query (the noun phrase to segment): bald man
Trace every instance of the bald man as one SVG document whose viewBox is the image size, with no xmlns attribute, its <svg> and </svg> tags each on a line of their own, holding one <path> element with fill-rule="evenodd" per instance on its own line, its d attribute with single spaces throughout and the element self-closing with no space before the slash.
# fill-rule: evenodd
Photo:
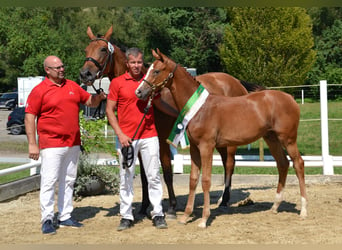
<svg viewBox="0 0 342 250">
<path fill-rule="evenodd" d="M 54 198 L 55 188 L 58 182 L 58 223 L 57 227 L 71 227 L 78 228 L 84 226 L 70 216 L 73 209 L 73 191 L 77 173 L 77 164 L 80 152 L 80 148 L 79 107 L 81 103 L 90 107 L 94 107 L 98 106 L 100 102 L 106 98 L 104 92 L 93 96 L 80 87 L 76 82 L 64 78 L 65 68 L 61 59 L 55 56 L 48 56 L 44 61 L 44 69 L 46 73 L 46 77 L 41 83 L 34 87 L 28 97 L 25 110 L 25 125 L 28 142 L 28 148 L 29 158 L 37 160 L 41 157 L 41 172 L 40 198 L 42 234 L 56 234 L 56 229 L 53 223 L 54 213 Z M 38 135 L 38 144 L 36 138 L 36 130 Z"/>
</svg>

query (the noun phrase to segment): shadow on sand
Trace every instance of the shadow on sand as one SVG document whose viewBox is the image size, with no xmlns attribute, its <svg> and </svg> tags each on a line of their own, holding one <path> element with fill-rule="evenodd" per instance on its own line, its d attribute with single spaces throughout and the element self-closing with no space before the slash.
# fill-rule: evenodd
<svg viewBox="0 0 342 250">
<path fill-rule="evenodd" d="M 254 187 L 250 188 L 240 188 L 231 190 L 230 206 L 226 208 L 219 207 L 217 203 L 222 194 L 222 191 L 210 191 L 210 205 L 217 205 L 216 207 L 211 209 L 211 214 L 207 224 L 210 225 L 215 219 L 217 217 L 221 215 L 232 214 L 250 214 L 270 210 L 273 204 L 273 200 L 271 201 L 257 202 L 253 201 L 249 198 L 250 194 L 248 190 L 266 190 L 275 187 Z M 112 208 L 108 208 L 91 206 L 80 207 L 74 208 L 73 215 L 77 220 L 81 221 L 95 217 L 100 211 L 105 211 L 107 212 L 106 216 L 110 217 L 119 215 L 120 209 L 119 203 L 117 201 Z M 201 218 L 202 214 L 203 198 L 203 193 L 196 193 L 194 208 L 191 221 L 189 223 Z M 283 200 L 278 210 L 279 213 L 283 212 L 287 212 L 299 214 L 301 212 L 296 208 L 296 204 L 284 201 Z M 183 212 L 187 202 L 188 195 L 177 195 L 177 212 Z M 135 220 L 138 221 L 146 217 L 146 215 L 137 214 L 141 206 L 141 202 L 134 202 L 133 204 Z M 169 204 L 168 199 L 164 199 L 162 203 L 165 212 Z M 151 206 L 150 206 L 146 214 L 150 214 Z"/>
</svg>

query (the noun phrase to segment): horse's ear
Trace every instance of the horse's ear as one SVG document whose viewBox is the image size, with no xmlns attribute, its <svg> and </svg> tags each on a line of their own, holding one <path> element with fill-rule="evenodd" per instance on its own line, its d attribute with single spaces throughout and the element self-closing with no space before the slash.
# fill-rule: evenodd
<svg viewBox="0 0 342 250">
<path fill-rule="evenodd" d="M 161 61 L 162 63 L 164 61 L 163 56 L 163 55 L 158 48 L 156 49 L 157 51 L 156 53 L 154 50 L 152 51 L 153 55 L 156 59 Z"/>
<path fill-rule="evenodd" d="M 160 60 L 161 60 L 161 58 L 159 54 L 153 49 L 152 50 L 152 55 L 153 55 L 155 59 Z M 159 52 L 159 49 L 156 50 Z"/>
<path fill-rule="evenodd" d="M 113 32 L 113 26 L 111 26 L 106 33 L 104 37 L 107 41 L 109 41 L 111 36 Z"/>
<path fill-rule="evenodd" d="M 88 26 L 87 30 L 87 34 L 90 39 L 92 40 L 96 38 L 92 31 L 90 27 Z"/>
<path fill-rule="evenodd" d="M 155 49 L 157 50 L 158 55 L 161 55 L 161 53 L 159 49 L 160 48 Z"/>
</svg>

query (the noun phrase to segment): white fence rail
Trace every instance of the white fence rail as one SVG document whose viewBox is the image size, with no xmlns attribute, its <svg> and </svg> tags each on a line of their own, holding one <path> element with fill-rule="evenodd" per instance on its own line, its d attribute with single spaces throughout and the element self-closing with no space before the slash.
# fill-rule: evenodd
<svg viewBox="0 0 342 250">
<path fill-rule="evenodd" d="M 41 165 L 41 163 L 40 159 L 37 161 L 32 160 L 31 162 L 27 163 L 17 166 L 0 170 L 0 176 L 6 175 L 14 173 L 28 169 L 30 169 L 30 175 L 38 174 L 39 173 L 39 169 Z"/>
<path fill-rule="evenodd" d="M 259 156 L 255 155 L 236 155 L 235 157 L 236 163 L 234 164 L 238 167 L 276 167 L 276 163 L 271 155 L 264 156 L 264 160 L 262 161 L 259 160 Z M 36 161 L 31 160 L 31 162 L 14 167 L 6 169 L 0 170 L 0 176 L 18 172 L 23 170 L 30 169 L 30 175 L 39 174 L 39 171 L 41 163 L 40 160 Z M 183 166 L 191 164 L 191 160 L 190 155 L 177 154 L 172 162 L 174 169 L 174 173 L 182 173 Z M 322 156 L 302 156 L 305 163 L 305 167 L 324 167 L 324 161 Z M 117 159 L 98 159 L 97 162 L 98 165 L 118 165 Z M 332 165 L 336 167 L 342 167 L 342 156 L 332 156 Z M 213 157 L 213 166 L 222 166 L 222 161 L 220 156 L 215 154 Z M 290 166 L 292 166 L 292 161 L 288 158 L 290 162 Z M 323 175 L 331 175 L 325 173 Z M 136 163 L 139 164 L 138 160 Z"/>
</svg>

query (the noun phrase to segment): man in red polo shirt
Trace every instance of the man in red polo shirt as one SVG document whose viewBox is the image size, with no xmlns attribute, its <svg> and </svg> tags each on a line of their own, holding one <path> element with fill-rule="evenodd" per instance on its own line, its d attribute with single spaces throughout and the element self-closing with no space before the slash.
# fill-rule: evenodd
<svg viewBox="0 0 342 250">
<path fill-rule="evenodd" d="M 36 160 L 41 156 L 41 176 L 40 199 L 42 230 L 42 234 L 55 234 L 56 230 L 53 225 L 52 221 L 54 216 L 54 196 L 56 183 L 59 182 L 58 191 L 58 220 L 59 226 L 79 227 L 84 226 L 72 218 L 70 213 L 74 210 L 72 204 L 74 184 L 77 172 L 77 165 L 80 149 L 79 106 L 81 103 L 91 107 L 95 107 L 99 105 L 100 101 L 107 97 L 104 93 L 93 96 L 80 87 L 77 83 L 64 78 L 64 66 L 61 60 L 55 56 L 48 56 L 44 62 L 44 68 L 47 74 L 46 78 L 32 90 L 28 97 L 25 112 L 25 125 L 28 143 L 29 158 Z M 36 129 L 38 134 L 38 145 L 36 139 Z"/>
<path fill-rule="evenodd" d="M 142 72 L 143 62 L 143 53 L 137 48 L 131 48 L 126 51 L 126 62 L 128 70 L 126 73 L 112 80 L 109 89 L 106 110 L 107 117 L 119 140 L 118 150 L 120 162 L 120 210 L 121 220 L 117 230 L 120 231 L 128 229 L 134 225 L 134 218 L 132 206 L 133 198 L 133 180 L 135 173 L 135 162 L 139 152 L 142 158 L 144 168 L 148 182 L 148 189 L 149 197 L 152 207 L 151 216 L 155 227 L 160 229 L 167 228 L 167 224 L 165 220 L 161 202 L 163 193 L 161 180 L 159 172 L 160 165 L 159 160 L 159 144 L 158 137 L 154 122 L 153 105 L 144 117 L 144 110 L 147 105 L 146 101 L 139 100 L 135 95 L 135 91 L 144 75 Z M 123 163 L 123 155 L 122 148 L 131 145 L 132 144 L 134 149 L 133 162 L 132 166 L 124 168 Z M 152 101 L 163 111 L 173 115 L 173 110 L 162 102 L 161 98 L 156 98 Z M 117 118 L 115 113 L 117 107 Z M 135 134 L 134 141 L 132 139 Z"/>
</svg>

